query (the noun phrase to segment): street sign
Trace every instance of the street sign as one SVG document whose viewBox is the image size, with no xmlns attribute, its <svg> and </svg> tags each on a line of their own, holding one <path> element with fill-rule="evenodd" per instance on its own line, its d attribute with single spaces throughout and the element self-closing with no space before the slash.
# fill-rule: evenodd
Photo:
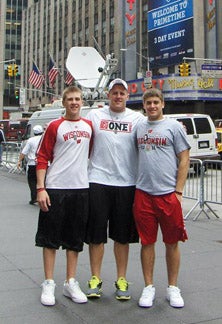
<svg viewBox="0 0 222 324">
<path fill-rule="evenodd" d="M 146 73 L 146 77 L 144 77 L 144 86 L 147 88 L 151 88 L 152 86 L 152 72 L 151 70 L 147 70 Z"/>
<path fill-rule="evenodd" d="M 153 71 L 150 70 L 146 71 L 146 76 L 147 78 L 151 77 L 152 79 L 152 72 Z"/>
<path fill-rule="evenodd" d="M 21 105 L 25 105 L 26 103 L 26 89 L 24 88 L 20 88 L 19 91 L 19 104 Z"/>
<path fill-rule="evenodd" d="M 201 65 L 202 75 L 203 77 L 207 77 L 222 78 L 222 65 L 220 64 L 203 64 Z"/>
<path fill-rule="evenodd" d="M 152 86 L 152 78 L 150 77 L 145 77 L 144 80 L 144 84 L 145 88 L 151 88 Z"/>
</svg>

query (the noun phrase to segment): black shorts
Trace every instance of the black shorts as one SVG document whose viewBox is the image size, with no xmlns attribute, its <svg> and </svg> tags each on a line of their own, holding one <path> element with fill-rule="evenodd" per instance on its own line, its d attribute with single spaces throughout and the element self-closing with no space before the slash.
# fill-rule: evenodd
<svg viewBox="0 0 222 324">
<path fill-rule="evenodd" d="M 85 242 L 90 243 L 98 244 L 107 242 L 107 225 L 109 229 L 109 238 L 122 244 L 138 242 L 138 234 L 136 228 L 132 211 L 133 202 L 134 200 L 135 186 L 123 187 L 110 186 L 93 183 L 91 183 L 89 192 L 90 200 L 90 214 L 87 229 L 87 236 Z"/>
<path fill-rule="evenodd" d="M 86 227 L 88 218 L 89 202 L 89 193 L 88 189 L 70 189 L 72 190 L 49 189 L 47 191 L 50 197 L 51 205 L 48 212 L 43 212 L 41 209 L 39 215 L 38 227 L 36 237 L 36 246 L 57 249 L 62 248 L 79 252 L 83 250 L 83 245 L 86 232 Z"/>
</svg>

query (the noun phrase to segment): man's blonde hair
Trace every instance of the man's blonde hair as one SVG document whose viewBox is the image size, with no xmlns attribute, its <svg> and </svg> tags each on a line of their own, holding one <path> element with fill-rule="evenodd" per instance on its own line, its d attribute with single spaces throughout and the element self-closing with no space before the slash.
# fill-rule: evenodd
<svg viewBox="0 0 222 324">
<path fill-rule="evenodd" d="M 151 88 L 149 89 L 148 89 L 144 92 L 143 97 L 143 102 L 145 102 L 148 98 L 153 97 L 157 97 L 163 102 L 164 102 L 164 98 L 162 93 L 159 89 L 155 88 Z"/>
<path fill-rule="evenodd" d="M 67 94 L 74 92 L 76 92 L 80 93 L 81 97 L 81 99 L 83 99 L 82 96 L 82 91 L 79 87 L 75 86 L 70 86 L 66 88 L 65 88 L 63 92 L 62 100 L 63 102 L 66 98 Z"/>
</svg>

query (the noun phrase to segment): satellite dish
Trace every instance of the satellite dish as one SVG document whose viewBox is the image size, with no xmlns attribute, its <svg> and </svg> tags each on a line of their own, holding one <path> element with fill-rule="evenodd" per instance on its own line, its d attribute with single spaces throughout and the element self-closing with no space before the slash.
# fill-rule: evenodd
<svg viewBox="0 0 222 324">
<path fill-rule="evenodd" d="M 104 68 L 105 64 L 105 60 L 102 57 L 96 50 L 95 48 L 91 47 L 72 47 L 69 51 L 68 56 L 66 62 L 66 67 L 71 74 L 78 83 L 82 86 L 88 88 L 95 88 L 101 74 L 98 70 L 100 68 Z"/>
</svg>

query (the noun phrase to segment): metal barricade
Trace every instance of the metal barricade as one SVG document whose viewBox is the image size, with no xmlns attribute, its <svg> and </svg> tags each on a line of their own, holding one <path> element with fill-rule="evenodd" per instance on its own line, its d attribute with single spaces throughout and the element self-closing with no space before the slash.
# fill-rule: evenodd
<svg viewBox="0 0 222 324">
<path fill-rule="evenodd" d="M 192 208 L 190 210 L 184 217 L 184 219 L 187 219 L 195 209 L 200 203 L 201 199 L 201 177 L 199 176 L 201 172 L 202 168 L 202 161 L 198 159 L 190 159 L 190 167 L 185 185 L 183 193 L 183 197 L 186 198 L 196 201 Z"/>
<path fill-rule="evenodd" d="M 222 200 L 222 161 L 208 160 L 203 161 L 196 159 L 190 159 L 190 169 L 184 189 L 183 197 L 186 198 L 196 200 L 195 204 L 190 210 L 184 217 L 186 220 L 199 205 L 200 209 L 196 216 L 192 220 L 196 220 L 203 211 L 207 218 L 210 218 L 208 211 L 209 211 L 217 218 L 219 217 L 209 204 L 220 204 L 221 206 Z M 205 206 L 209 207 L 207 212 L 205 209 Z"/>
<path fill-rule="evenodd" d="M 209 204 L 209 203 L 213 204 L 217 204 L 221 206 L 222 202 L 222 162 L 221 160 L 217 161 L 211 160 L 207 160 L 203 161 L 203 167 L 206 171 L 203 178 L 203 209 L 205 204 L 211 212 L 218 218 L 220 218 L 219 217 Z"/>
<path fill-rule="evenodd" d="M 17 168 L 17 164 L 19 156 L 21 149 L 21 143 L 19 142 L 5 142 L 3 145 L 2 164 L 7 168 L 9 173 L 15 173 L 15 172 L 19 173 L 23 173 L 25 171 Z"/>
</svg>

